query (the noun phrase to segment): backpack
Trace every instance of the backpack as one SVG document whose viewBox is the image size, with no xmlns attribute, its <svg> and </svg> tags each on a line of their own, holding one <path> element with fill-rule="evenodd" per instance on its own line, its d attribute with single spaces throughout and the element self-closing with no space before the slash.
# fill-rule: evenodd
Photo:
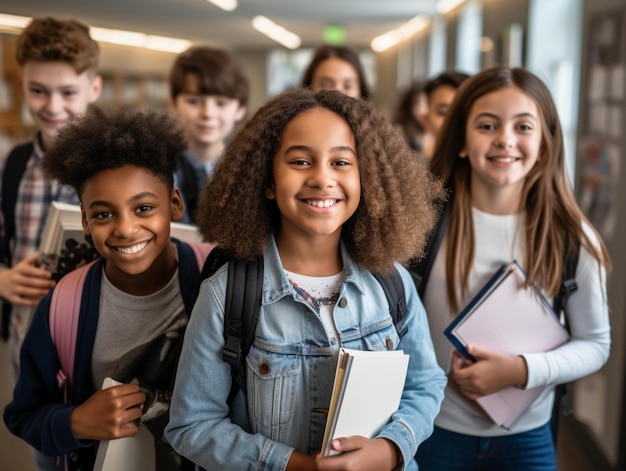
<svg viewBox="0 0 626 471">
<path fill-rule="evenodd" d="M 208 256 L 201 273 L 200 280 L 204 280 L 228 261 L 229 265 L 224 317 L 224 334 L 225 344 L 222 357 L 231 367 L 232 385 L 229 397 L 229 403 L 239 389 L 246 393 L 245 370 L 245 359 L 254 340 L 261 303 L 263 279 L 263 257 L 248 261 L 237 258 L 223 248 L 215 247 Z M 389 304 L 390 315 L 400 336 L 404 335 L 409 328 L 401 326 L 401 321 L 407 310 L 404 288 L 399 271 L 395 270 L 388 274 L 373 274 L 381 285 Z"/>
<path fill-rule="evenodd" d="M 4 227 L 4 234 L 0 242 L 0 263 L 4 263 L 8 266 L 11 266 L 10 248 L 10 242 L 13 238 L 15 234 L 15 208 L 17 200 L 18 189 L 28 161 L 32 155 L 34 144 L 31 142 L 15 147 L 9 154 L 6 159 L 2 176 L 1 189 L 1 209 L 3 217 Z M 11 308 L 11 304 L 3 301 L 1 308 L 2 314 L 0 322 L 0 338 L 7 340 L 9 336 L 9 329 Z"/>
<path fill-rule="evenodd" d="M 85 280 L 90 269 L 97 260 L 96 260 L 77 268 L 66 275 L 58 282 L 52 294 L 49 312 L 49 325 L 51 337 L 56 348 L 61 367 L 57 373 L 58 388 L 64 391 L 64 400 L 65 404 L 70 404 L 69 390 L 73 381 L 74 365 L 78 325 L 80 314 L 81 298 L 77 294 L 82 293 Z M 209 244 L 186 242 L 191 247 L 197 262 L 199 271 L 203 266 L 204 262 L 213 246 Z"/>
<path fill-rule="evenodd" d="M 442 206 L 439 220 L 429 236 L 426 246 L 424 258 L 411 263 L 409 268 L 415 282 L 420 298 L 424 299 L 427 282 L 437 254 L 448 228 L 451 214 L 453 197 L 451 192 L 449 197 Z M 575 278 L 575 274 L 578 262 L 580 247 L 579 243 L 572 247 L 566 247 L 566 255 L 559 293 L 553 298 L 553 310 L 559 316 L 567 331 L 570 331 L 567 321 L 564 311 L 568 299 L 578 288 Z M 555 401 L 552 413 L 551 426 L 555 445 L 557 436 L 559 414 L 568 415 L 572 412 L 566 384 L 558 384 L 555 389 Z"/>
<path fill-rule="evenodd" d="M 187 157 L 183 157 L 180 164 L 182 174 L 181 185 L 181 190 L 185 199 L 185 206 L 191 220 L 195 222 L 196 210 L 199 196 L 202 189 L 198 187 L 196 171 L 192 164 L 188 161 Z"/>
</svg>

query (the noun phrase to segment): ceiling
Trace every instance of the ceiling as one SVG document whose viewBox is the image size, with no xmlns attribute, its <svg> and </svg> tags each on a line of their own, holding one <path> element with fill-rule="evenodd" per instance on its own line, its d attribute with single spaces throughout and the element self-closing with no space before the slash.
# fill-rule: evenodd
<svg viewBox="0 0 626 471">
<path fill-rule="evenodd" d="M 191 40 L 192 42 L 238 49 L 261 48 L 271 47 L 277 44 L 252 28 L 251 19 L 257 15 L 263 15 L 300 36 L 304 47 L 314 47 L 322 43 L 322 29 L 329 24 L 343 25 L 346 32 L 346 44 L 358 47 L 367 47 L 374 37 L 399 26 L 419 13 L 434 14 L 436 0 L 239 0 L 239 7 L 233 12 L 224 11 L 204 0 L 1 0 L 0 13 L 24 16 L 53 16 L 61 18 L 74 18 L 92 26 L 127 30 Z"/>
</svg>

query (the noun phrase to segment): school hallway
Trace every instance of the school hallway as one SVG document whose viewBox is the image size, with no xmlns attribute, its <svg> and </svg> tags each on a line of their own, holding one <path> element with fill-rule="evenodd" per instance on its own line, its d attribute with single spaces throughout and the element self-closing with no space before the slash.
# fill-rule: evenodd
<svg viewBox="0 0 626 471">
<path fill-rule="evenodd" d="M 0 471 L 37 471 L 31 458 L 29 448 L 24 442 L 8 432 L 3 421 L 0 430 Z M 594 471 L 592 467 L 585 461 L 585 457 L 575 445 L 569 439 L 567 430 L 562 430 L 559 435 L 560 439 L 558 448 L 559 454 L 559 471 Z M 12 396 L 12 384 L 9 365 L 9 351 L 8 344 L 0 341 L 0 384 L 0 403 L 3 409 Z"/>
</svg>

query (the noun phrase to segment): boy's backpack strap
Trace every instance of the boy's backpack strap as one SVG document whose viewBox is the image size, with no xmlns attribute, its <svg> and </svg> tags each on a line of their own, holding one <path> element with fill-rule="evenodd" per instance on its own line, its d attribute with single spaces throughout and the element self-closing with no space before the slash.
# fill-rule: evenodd
<svg viewBox="0 0 626 471">
<path fill-rule="evenodd" d="M 181 160 L 180 166 L 182 175 L 181 187 L 185 200 L 185 204 L 188 213 L 192 221 L 195 221 L 195 216 L 200 189 L 197 182 L 196 171 L 192 164 L 188 160 L 186 155 Z"/>
<path fill-rule="evenodd" d="M 449 197 L 443 204 L 440 216 L 427 241 L 424 252 L 424 258 L 411 262 L 409 268 L 414 279 L 420 298 L 423 299 L 430 273 L 442 242 L 447 232 L 451 215 L 453 198 L 451 193 Z"/>
<path fill-rule="evenodd" d="M 234 385 L 246 393 L 245 368 L 245 359 L 253 342 L 261 304 L 263 281 L 263 257 L 248 261 L 233 258 L 229 260 L 228 280 L 226 296 L 224 327 L 225 345 L 223 353 L 224 360 L 231 365 L 231 372 L 235 383 Z M 231 390 L 231 399 L 235 390 Z"/>
<path fill-rule="evenodd" d="M 394 271 L 388 274 L 374 274 L 375 277 L 381 285 L 389 304 L 390 314 L 400 337 L 401 337 L 407 332 L 408 328 L 407 326 L 400 327 L 403 318 L 407 311 L 404 287 L 401 276 L 397 269 L 394 269 Z"/>
<path fill-rule="evenodd" d="M 57 375 L 58 386 L 64 391 L 65 402 L 69 404 L 69 387 L 72 386 L 78 326 L 83 287 L 89 270 L 96 261 L 95 260 L 70 272 L 59 281 L 52 294 L 49 313 L 49 327 L 52 340 L 56 348 L 60 364 L 60 368 Z"/>
<path fill-rule="evenodd" d="M 3 251 L 3 258 L 7 258 L 6 262 L 10 264 L 9 249 L 9 244 L 15 233 L 15 209 L 20 182 L 25 171 L 27 163 L 32 154 L 34 146 L 32 142 L 20 145 L 14 148 L 7 157 L 2 175 L 1 192 L 2 209 L 4 225 L 4 238 L 1 250 Z"/>
</svg>

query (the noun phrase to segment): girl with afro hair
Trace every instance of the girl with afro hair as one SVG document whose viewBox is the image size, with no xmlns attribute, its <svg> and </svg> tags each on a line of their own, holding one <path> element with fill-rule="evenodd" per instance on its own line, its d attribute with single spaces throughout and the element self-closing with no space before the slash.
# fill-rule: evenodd
<svg viewBox="0 0 626 471">
<path fill-rule="evenodd" d="M 370 104 L 335 91 L 298 89 L 277 97 L 259 109 L 228 146 L 199 204 L 198 223 L 204 237 L 244 259 L 263 257 L 264 268 L 262 298 L 254 341 L 246 359 L 247 393 L 240 391 L 230 403 L 231 367 L 221 358 L 224 345 L 224 303 L 229 263 L 203 281 L 186 334 L 172 402 L 171 415 L 165 435 L 179 453 L 206 469 L 314 470 L 351 468 L 362 470 L 418 469 L 413 458 L 419 444 L 430 435 L 446 379 L 435 360 L 425 313 L 411 277 L 401 264 L 421 255 L 423 243 L 437 214 L 432 202 L 444 191 L 422 162 L 418 161 L 395 128 Z M 323 458 L 320 452 L 338 357 L 340 347 L 363 350 L 402 350 L 411 357 L 400 406 L 386 426 L 373 438 L 358 436 L 338 438 L 331 447 L 340 454 Z M 383 289 L 372 273 L 398 271 L 405 291 L 407 311 L 396 330 Z"/>
</svg>

